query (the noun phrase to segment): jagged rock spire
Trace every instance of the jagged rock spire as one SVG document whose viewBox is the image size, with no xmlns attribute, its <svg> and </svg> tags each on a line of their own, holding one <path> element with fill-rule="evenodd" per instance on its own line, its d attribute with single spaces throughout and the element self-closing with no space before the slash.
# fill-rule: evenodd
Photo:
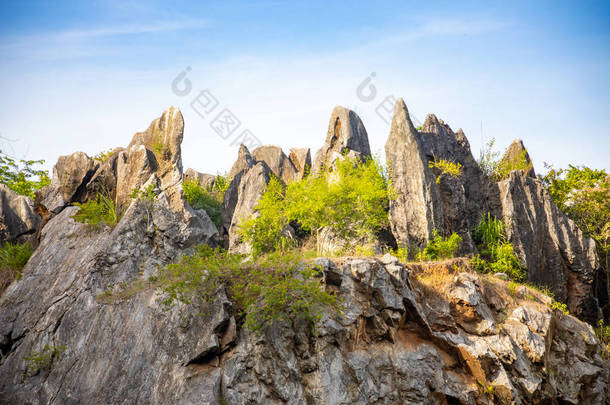
<svg viewBox="0 0 610 405">
<path fill-rule="evenodd" d="M 508 148 L 503 156 L 501 162 L 501 166 L 512 167 L 520 167 L 524 164 L 526 165 L 525 174 L 530 177 L 537 178 L 534 169 L 533 164 L 529 155 L 521 139 L 515 139 Z"/>
<path fill-rule="evenodd" d="M 315 173 L 324 167 L 330 165 L 345 152 L 349 153 L 354 157 L 369 157 L 371 154 L 367 132 L 359 116 L 353 111 L 341 106 L 336 106 L 331 115 L 325 144 L 316 152 L 312 169 Z"/>
</svg>

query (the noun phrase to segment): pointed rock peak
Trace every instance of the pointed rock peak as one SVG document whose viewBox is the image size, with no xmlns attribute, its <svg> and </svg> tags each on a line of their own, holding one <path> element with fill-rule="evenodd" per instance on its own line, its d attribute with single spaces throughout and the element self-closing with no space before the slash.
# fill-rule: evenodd
<svg viewBox="0 0 610 405">
<path fill-rule="evenodd" d="M 242 143 L 239 148 L 238 157 L 231 169 L 229 173 L 229 178 L 233 178 L 242 171 L 251 168 L 254 164 L 254 160 L 247 147 Z"/>
<path fill-rule="evenodd" d="M 410 134 L 413 136 L 418 133 L 412 122 L 407 108 L 402 98 L 399 98 L 395 104 L 391 127 L 390 136 L 388 142 L 398 136 L 403 136 L 406 134 Z M 387 149 L 387 142 L 386 147 Z"/>
<path fill-rule="evenodd" d="M 325 143 L 317 152 L 314 161 L 313 170 L 317 171 L 334 160 L 335 155 L 341 155 L 346 152 L 353 151 L 360 157 L 371 156 L 369 141 L 367 132 L 359 116 L 353 111 L 341 106 L 336 106 L 331 115 Z"/>
<path fill-rule="evenodd" d="M 518 170 L 523 170 L 526 175 L 530 177 L 536 178 L 536 176 L 531 159 L 521 139 L 515 139 L 507 149 L 502 159 L 500 164 L 503 169 L 507 171 Z"/>
<path fill-rule="evenodd" d="M 184 122 L 183 117 L 180 111 L 174 107 L 170 107 L 164 111 L 160 117 L 152 121 L 148 128 L 144 132 L 136 133 L 128 146 L 128 150 L 134 146 L 142 145 L 154 153 L 158 161 L 163 162 L 169 162 L 178 166 L 181 172 L 181 151 L 180 147 L 183 139 Z"/>
</svg>

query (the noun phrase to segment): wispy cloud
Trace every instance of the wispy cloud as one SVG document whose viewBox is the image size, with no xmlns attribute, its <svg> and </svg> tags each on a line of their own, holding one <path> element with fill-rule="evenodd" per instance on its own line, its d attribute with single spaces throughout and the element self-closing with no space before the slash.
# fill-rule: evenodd
<svg viewBox="0 0 610 405">
<path fill-rule="evenodd" d="M 189 19 L 184 20 L 144 23 L 133 23 L 122 25 L 81 29 L 81 28 L 39 33 L 25 36 L 6 38 L 0 41 L 0 49 L 5 51 L 36 48 L 52 45 L 67 45 L 81 43 L 90 40 L 142 34 L 156 33 L 189 30 L 205 28 L 210 24 L 205 20 L 196 20 Z"/>
</svg>

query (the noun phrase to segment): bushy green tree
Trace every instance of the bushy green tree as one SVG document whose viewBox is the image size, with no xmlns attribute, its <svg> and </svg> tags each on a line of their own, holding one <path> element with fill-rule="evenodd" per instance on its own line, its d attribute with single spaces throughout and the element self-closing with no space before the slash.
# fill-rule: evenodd
<svg viewBox="0 0 610 405">
<path fill-rule="evenodd" d="M 190 180 L 188 181 L 184 181 L 182 185 L 183 186 L 184 196 L 188 203 L 194 208 L 198 210 L 201 209 L 205 210 L 208 215 L 217 227 L 220 227 L 222 223 L 222 200 L 218 194 L 209 190 L 204 189 L 197 180 Z"/>
<path fill-rule="evenodd" d="M 27 196 L 31 198 L 35 197 L 35 191 L 49 184 L 50 180 L 47 171 L 34 168 L 37 165 L 43 164 L 45 160 L 21 160 L 17 161 L 10 157 L 0 150 L 0 183 L 5 185 L 18 194 Z"/>
<path fill-rule="evenodd" d="M 288 184 L 284 189 L 279 182 L 271 180 L 258 205 L 256 216 L 242 224 L 241 233 L 245 240 L 260 251 L 270 251 L 280 248 L 285 241 L 282 237 L 282 231 L 287 224 L 294 221 L 303 230 L 312 234 L 316 239 L 318 253 L 320 250 L 320 234 L 325 228 L 334 234 L 347 240 L 357 237 L 374 236 L 379 230 L 388 225 L 388 209 L 389 199 L 392 195 L 383 167 L 375 159 L 353 160 L 345 158 L 336 162 L 334 169 L 310 175 L 301 180 Z"/>
</svg>

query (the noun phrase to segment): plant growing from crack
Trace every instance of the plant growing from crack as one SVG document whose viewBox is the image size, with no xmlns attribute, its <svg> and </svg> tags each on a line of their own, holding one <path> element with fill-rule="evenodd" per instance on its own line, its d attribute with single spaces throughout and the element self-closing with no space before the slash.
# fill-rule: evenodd
<svg viewBox="0 0 610 405">
<path fill-rule="evenodd" d="M 36 375 L 45 370 L 49 370 L 53 364 L 67 348 L 63 345 L 57 346 L 46 344 L 41 351 L 32 350 L 28 356 L 23 359 L 26 361 L 26 368 L 23 375 L 25 377 L 31 377 Z"/>
</svg>

